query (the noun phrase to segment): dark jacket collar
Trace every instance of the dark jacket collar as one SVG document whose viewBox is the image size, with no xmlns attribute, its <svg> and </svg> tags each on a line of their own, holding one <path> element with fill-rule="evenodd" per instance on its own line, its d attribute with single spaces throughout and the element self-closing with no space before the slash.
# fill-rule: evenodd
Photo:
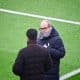
<svg viewBox="0 0 80 80">
<path fill-rule="evenodd" d="M 54 37 L 59 35 L 55 28 L 52 28 L 52 29 L 51 33 L 49 37 L 52 36 Z"/>
</svg>

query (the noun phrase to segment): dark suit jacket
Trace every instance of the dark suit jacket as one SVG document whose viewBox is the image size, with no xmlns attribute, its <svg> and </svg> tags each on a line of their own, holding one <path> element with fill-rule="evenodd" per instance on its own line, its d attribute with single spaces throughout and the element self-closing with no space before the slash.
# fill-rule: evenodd
<svg viewBox="0 0 80 80">
<path fill-rule="evenodd" d="M 13 66 L 13 70 L 14 74 L 18 75 L 19 77 L 20 75 L 20 80 L 43 80 L 44 75 L 44 71 L 45 72 L 49 69 L 51 65 L 50 66 L 50 61 L 48 53 L 46 49 L 36 44 L 32 43 L 27 46 L 29 47 L 26 47 L 20 50 L 18 55 Z"/>
</svg>

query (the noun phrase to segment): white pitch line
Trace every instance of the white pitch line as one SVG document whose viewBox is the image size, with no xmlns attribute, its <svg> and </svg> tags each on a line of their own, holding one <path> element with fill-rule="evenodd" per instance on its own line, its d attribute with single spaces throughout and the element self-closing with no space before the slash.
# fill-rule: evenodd
<svg viewBox="0 0 80 80">
<path fill-rule="evenodd" d="M 60 76 L 60 80 L 64 80 L 71 77 L 72 76 L 77 75 L 75 74 L 80 74 L 80 68 L 78 69 L 73 71 L 64 75 L 61 77 Z"/>
<path fill-rule="evenodd" d="M 4 9 L 2 9 L 1 7 L 0 12 L 4 12 L 14 14 L 26 16 L 34 17 L 43 19 L 54 20 L 55 21 L 68 23 L 73 24 L 80 25 L 80 22 L 73 21 L 69 20 L 67 20 L 56 18 L 49 17 L 38 15 L 26 13 L 16 11 Z M 75 70 L 60 77 L 60 80 L 63 80 L 75 75 L 79 73 L 80 73 L 80 69 L 76 69 L 78 70 Z"/>
<path fill-rule="evenodd" d="M 14 14 L 26 16 L 34 17 L 44 19 L 52 20 L 60 22 L 68 23 L 73 24 L 80 25 L 80 22 L 75 21 L 67 20 L 56 18 L 49 17 L 38 15 L 32 14 L 21 12 L 11 10 L 5 9 L 0 8 L 0 12 L 4 12 Z"/>
</svg>

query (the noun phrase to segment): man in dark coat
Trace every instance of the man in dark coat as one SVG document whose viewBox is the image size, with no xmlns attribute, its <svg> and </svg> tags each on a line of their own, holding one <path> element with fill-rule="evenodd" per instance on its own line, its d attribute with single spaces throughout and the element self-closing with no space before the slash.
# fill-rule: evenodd
<svg viewBox="0 0 80 80">
<path fill-rule="evenodd" d="M 28 39 L 27 44 L 28 46 L 20 50 L 18 55 L 13 66 L 13 70 L 14 74 L 18 75 L 20 78 L 20 80 L 43 80 L 44 76 L 44 72 L 45 72 L 49 69 L 51 65 L 50 64 L 50 59 L 46 48 L 43 48 L 43 47 L 36 44 L 37 35 L 37 31 L 34 29 L 29 29 L 26 34 L 26 35 Z"/>
<path fill-rule="evenodd" d="M 65 51 L 63 43 L 58 33 L 54 28 L 55 27 L 52 27 L 51 23 L 47 20 L 42 20 L 41 24 L 40 25 L 40 31 L 37 42 L 39 42 L 37 43 L 45 47 L 45 49 L 46 47 L 48 51 L 52 58 L 53 62 L 53 77 L 54 79 L 52 80 L 59 80 L 59 72 L 60 60 L 63 56 L 64 58 L 65 52 Z"/>
</svg>

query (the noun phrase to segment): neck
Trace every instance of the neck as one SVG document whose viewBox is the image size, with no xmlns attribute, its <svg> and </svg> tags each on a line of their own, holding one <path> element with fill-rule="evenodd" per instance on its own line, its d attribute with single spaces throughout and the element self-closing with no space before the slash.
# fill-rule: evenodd
<svg viewBox="0 0 80 80">
<path fill-rule="evenodd" d="M 27 40 L 27 45 L 36 44 L 36 40 L 29 40 L 28 42 Z"/>
</svg>

